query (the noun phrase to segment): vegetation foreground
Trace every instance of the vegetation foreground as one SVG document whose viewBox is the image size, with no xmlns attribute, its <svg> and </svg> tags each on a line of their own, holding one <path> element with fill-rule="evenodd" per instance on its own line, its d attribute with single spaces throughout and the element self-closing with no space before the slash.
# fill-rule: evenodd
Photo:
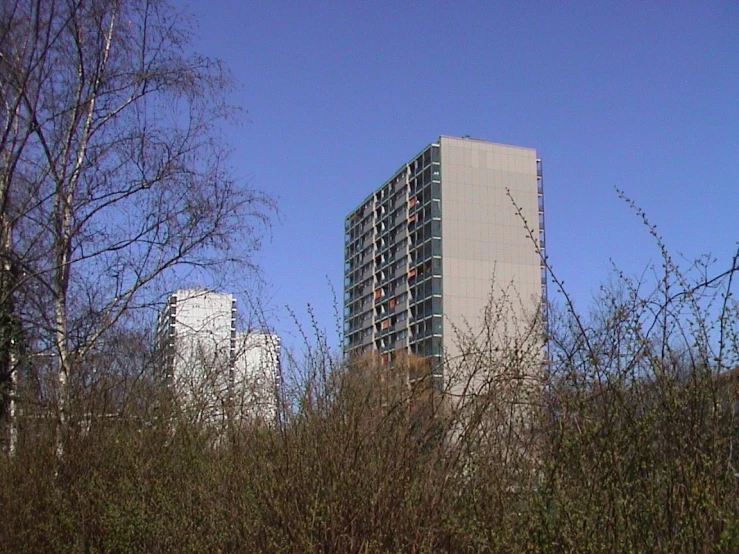
<svg viewBox="0 0 739 554">
<path fill-rule="evenodd" d="M 551 306 L 515 332 L 505 325 L 523 310 L 508 289 L 493 289 L 481 326 L 456 330 L 461 356 L 444 363 L 444 379 L 431 375 L 423 360 L 408 358 L 385 368 L 372 357 L 344 361 L 330 352 L 320 332 L 302 360 L 285 360 L 277 421 L 204 421 L 199 412 L 184 411 L 155 377 L 159 367 L 147 330 L 163 296 L 187 280 L 236 287 L 253 277 L 253 254 L 276 206 L 271 198 L 234 178 L 220 126 L 239 112 L 226 101 L 234 81 L 223 64 L 192 52 L 192 22 L 167 0 L 11 0 L 0 4 L 0 405 L 0 552 L 331 552 L 674 553 L 739 552 L 739 511 L 735 374 L 739 365 L 739 308 L 731 293 L 738 260 L 720 273 L 703 258 L 686 271 L 675 264 L 653 228 L 635 207 L 661 251 L 661 265 L 649 280 L 620 275 L 600 293 L 594 313 L 581 317 L 555 275 L 552 279 L 562 306 Z"/>
<path fill-rule="evenodd" d="M 285 384 L 279 422 L 269 425 L 257 422 L 230 422 L 222 427 L 197 423 L 143 379 L 111 381 L 108 386 L 84 390 L 86 423 L 68 427 L 61 456 L 56 449 L 55 426 L 39 420 L 22 422 L 16 455 L 0 459 L 4 486 L 0 489 L 2 552 L 736 552 L 739 548 L 739 508 L 736 465 L 735 380 L 726 362 L 736 356 L 736 306 L 725 301 L 714 326 L 707 323 L 717 296 L 681 279 L 685 288 L 658 289 L 645 297 L 625 278 L 616 292 L 604 292 L 588 327 L 567 308 L 549 317 L 549 364 L 544 364 L 534 339 L 541 326 L 531 325 L 531 335 L 504 342 L 490 325 L 485 335 L 463 340 L 467 354 L 456 366 L 457 378 L 479 383 L 463 403 L 454 402 L 438 383 L 421 377 L 410 386 L 406 376 L 423 374 L 424 361 L 409 358 L 388 369 L 371 357 L 348 363 L 334 360 L 325 349 L 311 349 Z M 116 387 L 125 387 L 117 418 L 90 420 L 90 397 Z M 487 310 L 492 315 L 505 308 L 502 303 Z"/>
</svg>

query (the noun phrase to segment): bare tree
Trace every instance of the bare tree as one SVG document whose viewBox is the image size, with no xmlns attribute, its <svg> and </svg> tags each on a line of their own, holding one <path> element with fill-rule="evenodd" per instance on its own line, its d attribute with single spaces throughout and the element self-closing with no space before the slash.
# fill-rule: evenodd
<svg viewBox="0 0 739 554">
<path fill-rule="evenodd" d="M 216 126 L 235 111 L 224 99 L 233 82 L 220 62 L 190 53 L 191 24 L 165 0 L 18 0 L 4 3 L 0 13 L 0 95 L 2 114 L 0 136 L 0 246 L 4 262 L 3 277 L 3 317 L 20 321 L 28 331 L 23 341 L 31 357 L 43 354 L 49 358 L 57 382 L 58 420 L 62 430 L 68 420 L 67 389 L 71 374 L 105 333 L 128 313 L 153 301 L 152 291 L 167 277 L 184 270 L 222 272 L 237 265 L 248 264 L 272 205 L 268 197 L 233 180 Z"/>
</svg>

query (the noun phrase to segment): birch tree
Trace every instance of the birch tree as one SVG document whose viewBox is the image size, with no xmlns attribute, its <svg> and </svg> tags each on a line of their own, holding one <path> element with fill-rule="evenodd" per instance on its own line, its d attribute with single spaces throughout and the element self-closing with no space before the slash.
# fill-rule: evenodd
<svg viewBox="0 0 739 554">
<path fill-rule="evenodd" d="M 55 376 L 57 417 L 62 431 L 69 421 L 68 384 L 76 368 L 99 340 L 128 313 L 151 302 L 153 289 L 165 278 L 187 269 L 217 273 L 250 263 L 250 255 L 258 246 L 260 233 L 272 207 L 271 199 L 232 178 L 218 125 L 235 111 L 225 100 L 233 80 L 220 62 L 192 53 L 192 27 L 187 18 L 164 0 L 9 0 L 0 9 L 0 249 L 3 277 L 0 303 L 4 337 L 17 336 L 15 322 L 22 330 L 22 338 L 3 340 L 3 374 L 11 384 L 19 366 L 20 343 L 27 363 L 43 358 Z"/>
</svg>

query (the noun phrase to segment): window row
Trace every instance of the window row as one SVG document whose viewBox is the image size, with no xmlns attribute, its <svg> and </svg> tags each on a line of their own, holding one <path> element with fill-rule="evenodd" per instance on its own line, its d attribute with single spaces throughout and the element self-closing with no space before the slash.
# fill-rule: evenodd
<svg viewBox="0 0 739 554">
<path fill-rule="evenodd" d="M 438 257 L 442 255 L 441 240 L 440 238 L 432 238 L 423 244 L 416 247 L 410 252 L 410 265 L 416 266 L 433 257 Z"/>
<path fill-rule="evenodd" d="M 375 345 L 378 351 L 383 352 L 383 351 L 394 350 L 398 347 L 397 342 L 400 341 L 404 341 L 408 336 L 408 330 L 402 329 L 395 333 L 392 333 L 382 337 L 377 338 L 375 341 Z"/>
<path fill-rule="evenodd" d="M 432 337 L 411 343 L 410 348 L 411 352 L 420 356 L 425 356 L 440 357 L 443 353 L 442 341 L 440 337 Z"/>
<path fill-rule="evenodd" d="M 435 335 L 442 335 L 443 321 L 441 316 L 436 316 L 410 325 L 410 331 L 411 341 L 417 341 L 428 336 Z"/>
<path fill-rule="evenodd" d="M 394 312 L 396 308 L 404 308 L 398 312 L 398 314 L 402 314 L 404 311 L 406 303 L 408 299 L 408 293 L 401 293 L 375 306 L 375 311 L 376 317 L 381 318 Z M 398 315 L 400 321 L 405 320 L 406 315 Z"/>
</svg>

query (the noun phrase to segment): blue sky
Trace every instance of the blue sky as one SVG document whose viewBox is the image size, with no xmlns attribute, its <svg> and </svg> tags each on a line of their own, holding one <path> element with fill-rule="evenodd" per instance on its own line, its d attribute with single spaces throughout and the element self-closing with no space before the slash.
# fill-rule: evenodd
<svg viewBox="0 0 739 554">
<path fill-rule="evenodd" d="M 441 134 L 462 135 L 535 148 L 543 159 L 548 251 L 551 263 L 582 310 L 588 307 L 598 286 L 611 275 L 611 261 L 628 274 L 641 274 L 650 263 L 658 262 L 658 251 L 638 219 L 616 195 L 615 186 L 622 189 L 647 212 L 672 251 L 690 259 L 707 252 L 719 257 L 716 272 L 729 264 L 739 238 L 739 5 L 735 2 L 359 2 L 246 2 L 216 0 L 188 4 L 198 23 L 197 50 L 227 62 L 242 86 L 230 99 L 248 111 L 243 125 L 225 130 L 234 152 L 233 167 L 238 177 L 277 198 L 282 213 L 257 259 L 268 284 L 265 296 L 272 325 L 290 344 L 295 331 L 283 306 L 288 305 L 306 322 L 305 307 L 310 302 L 320 323 L 336 343 L 330 278 L 341 300 L 344 216 L 409 158 Z"/>
</svg>

